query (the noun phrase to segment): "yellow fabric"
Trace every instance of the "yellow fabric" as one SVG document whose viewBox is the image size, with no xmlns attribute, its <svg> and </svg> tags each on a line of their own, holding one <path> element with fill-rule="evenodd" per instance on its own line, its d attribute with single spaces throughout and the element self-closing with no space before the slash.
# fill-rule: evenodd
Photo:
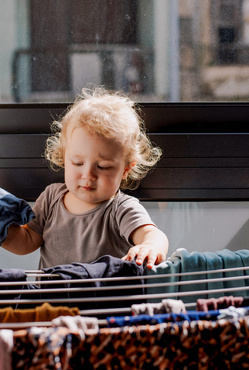
<svg viewBox="0 0 249 370">
<path fill-rule="evenodd" d="M 49 303 L 45 303 L 33 309 L 14 309 L 11 307 L 7 307 L 0 310 L 0 323 L 25 322 L 33 322 L 46 321 L 50 321 L 55 318 L 61 316 L 75 316 L 80 314 L 79 309 L 76 307 L 71 308 L 64 306 L 53 307 Z"/>
</svg>

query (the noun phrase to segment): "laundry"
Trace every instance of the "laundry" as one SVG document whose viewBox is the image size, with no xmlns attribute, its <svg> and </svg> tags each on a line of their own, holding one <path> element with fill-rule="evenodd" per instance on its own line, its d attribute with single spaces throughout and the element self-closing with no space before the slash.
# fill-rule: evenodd
<svg viewBox="0 0 249 370">
<path fill-rule="evenodd" d="M 24 370 L 45 368 L 52 369 L 78 369 L 82 368 L 91 369 L 137 369 L 142 368 L 173 369 L 195 368 L 202 369 L 231 369 L 248 368 L 249 356 L 247 349 L 249 344 L 249 318 L 247 316 L 233 321 L 224 319 L 213 321 L 202 320 L 162 323 L 151 325 L 128 326 L 112 328 L 100 328 L 97 333 L 87 334 L 81 339 L 79 331 L 72 332 L 67 328 L 63 327 L 45 328 L 35 328 L 14 332 L 13 361 L 13 369 L 20 369 Z"/>
<path fill-rule="evenodd" d="M 14 344 L 12 354 L 12 365 L 13 369 L 31 370 L 46 369 L 70 369 L 69 364 L 69 360 L 74 354 L 73 347 L 78 347 L 81 340 L 79 332 L 75 333 L 71 333 L 67 328 L 63 327 L 39 328 L 35 327 L 29 328 L 31 329 L 16 331 L 14 334 Z"/>
<path fill-rule="evenodd" d="M 28 281 L 27 280 L 27 275 L 24 270 L 20 269 L 0 269 L 0 282 L 5 283 L 5 284 L 0 286 L 0 291 L 1 289 L 2 293 L 0 296 L 0 300 L 9 299 L 13 301 L 13 303 L 10 307 L 17 308 L 17 304 L 14 301 L 21 298 L 21 290 L 27 287 L 26 286 L 20 283 Z M 15 290 L 18 286 L 20 293 L 11 293 L 11 290 Z M 16 282 L 17 284 L 16 286 L 7 284 L 11 282 Z M 32 285 L 30 284 L 28 289 L 33 289 Z"/>
<path fill-rule="evenodd" d="M 202 321 L 160 324 L 154 325 L 145 325 L 130 328 L 126 327 L 113 331 L 110 329 L 101 329 L 99 334 L 95 336 L 91 336 L 83 343 L 81 349 L 84 356 L 84 360 L 83 364 L 94 364 L 94 368 L 101 368 L 111 369 L 116 367 L 120 369 L 137 369 L 142 368 L 173 369 L 233 369 L 247 367 L 249 359 L 248 351 L 243 350 L 248 347 L 248 318 L 234 323 L 224 320 L 213 322 Z"/>
<path fill-rule="evenodd" d="M 0 245 L 3 243 L 7 235 L 8 227 L 13 224 L 22 225 L 26 224 L 34 218 L 35 218 L 35 215 L 28 203 L 24 199 L 20 199 L 8 192 L 1 188 L 0 189 Z"/>
<path fill-rule="evenodd" d="M 95 317 L 83 317 L 79 315 L 75 316 L 60 316 L 55 319 L 52 320 L 52 326 L 57 327 L 64 327 L 69 328 L 70 332 L 74 332 L 78 330 L 83 331 L 84 335 L 86 333 L 97 334 L 99 330 L 98 319 Z"/>
<path fill-rule="evenodd" d="M 244 300 L 243 297 L 224 296 L 224 297 L 215 298 L 203 299 L 197 299 L 196 303 L 198 303 L 196 307 L 197 311 L 203 311 L 207 312 L 210 310 L 215 310 L 224 308 L 228 308 L 229 306 L 240 307 L 243 303 Z"/>
<path fill-rule="evenodd" d="M 243 318 L 249 314 L 249 309 L 248 307 L 246 308 L 241 307 L 237 308 L 233 306 L 231 306 L 225 309 L 220 309 L 220 313 L 217 318 L 218 319 L 235 320 L 239 318 Z"/>
<path fill-rule="evenodd" d="M 136 316 L 142 314 L 147 314 L 152 316 L 153 315 L 163 313 L 175 313 L 186 312 L 186 309 L 184 303 L 180 300 L 169 299 L 165 299 L 160 303 L 150 303 L 134 304 L 131 306 L 131 310 L 132 314 Z"/>
<path fill-rule="evenodd" d="M 27 275 L 24 270 L 11 268 L 12 269 L 0 269 L 0 281 L 3 282 L 10 282 L 14 281 L 19 282 L 26 281 L 27 279 Z M 1 288 L 2 290 L 2 287 Z"/>
<path fill-rule="evenodd" d="M 66 265 L 60 265 L 43 269 L 44 273 L 57 274 L 61 279 L 73 281 L 70 283 L 65 283 L 64 287 L 68 289 L 66 293 L 58 294 L 57 297 L 64 298 L 69 306 L 72 298 L 86 297 L 89 298 L 101 298 L 92 302 L 77 303 L 77 306 L 81 309 L 100 308 L 117 307 L 130 306 L 135 301 L 128 299 L 132 295 L 143 295 L 145 291 L 142 285 L 144 283 L 143 276 L 144 266 L 139 266 L 133 261 L 124 261 L 118 258 L 107 255 L 101 257 L 97 260 L 89 264 L 83 263 L 74 263 Z M 88 287 L 99 288 L 103 287 L 104 289 L 99 291 L 95 288 L 90 292 L 83 292 L 77 293 L 69 290 L 74 287 Z M 137 280 L 119 280 L 101 281 L 102 278 L 129 277 L 132 276 L 138 276 Z M 120 287 L 125 284 L 131 287 L 125 291 L 127 298 L 119 301 L 119 297 L 124 295 L 124 292 Z M 47 284 L 41 286 L 41 290 L 50 287 L 57 288 L 63 285 L 45 285 Z M 82 281 L 81 283 L 74 283 L 74 279 L 86 279 L 86 281 Z M 104 298 L 110 296 L 116 297 L 111 302 Z M 141 287 L 133 289 L 131 286 L 135 284 L 141 285 Z M 87 280 L 87 279 L 99 279 L 101 280 L 92 282 Z M 118 287 L 114 290 L 108 290 L 108 287 Z M 47 280 L 54 280 L 54 277 L 48 277 Z M 47 299 L 52 295 L 46 295 Z"/>
<path fill-rule="evenodd" d="M 0 370 L 12 370 L 12 359 L 13 341 L 13 330 L 3 329 L 1 330 L 0 331 Z"/>
<path fill-rule="evenodd" d="M 245 250 L 231 251 L 226 249 L 215 252 L 190 252 L 183 248 L 177 250 L 164 262 L 150 269 L 145 269 L 145 273 L 150 276 L 158 276 L 158 278 L 148 280 L 148 283 L 154 283 L 156 286 L 147 288 L 147 293 L 179 293 L 190 291 L 190 286 L 186 284 L 182 285 L 177 283 L 192 281 L 191 286 L 192 296 L 185 296 L 181 297 L 184 303 L 190 303 L 195 296 L 195 292 L 202 291 L 207 292 L 202 295 L 198 294 L 198 298 L 206 299 L 220 296 L 220 292 L 208 294 L 211 289 L 231 289 L 244 286 L 249 286 L 249 280 L 245 276 L 249 274 L 249 270 L 239 271 L 233 269 L 240 267 L 249 266 L 249 250 Z M 163 274 L 169 275 L 164 278 L 164 283 L 171 283 L 167 286 L 162 287 L 155 284 L 161 283 L 160 275 Z M 230 294 L 242 296 L 249 295 L 246 291 L 241 292 L 230 292 Z M 210 271 L 231 268 L 234 270 L 225 272 L 219 271 L 212 273 Z M 225 281 L 215 281 L 214 278 L 222 278 L 224 277 L 232 279 Z M 240 280 L 233 279 L 234 276 L 241 276 Z M 201 279 L 201 283 L 197 282 Z M 184 275 L 185 272 L 189 274 Z M 200 272 L 197 274 L 193 273 Z"/>
<path fill-rule="evenodd" d="M 79 310 L 77 307 L 71 308 L 64 306 L 54 307 L 46 302 L 40 306 L 36 306 L 36 308 L 32 309 L 14 309 L 11 307 L 7 307 L 0 309 L 0 323 L 23 322 L 31 322 L 46 321 L 50 321 L 60 316 L 74 316 L 79 315 Z"/>
<path fill-rule="evenodd" d="M 135 316 L 112 316 L 106 318 L 109 327 L 120 327 L 138 325 L 153 325 L 161 323 L 174 322 L 188 321 L 189 322 L 193 321 L 202 320 L 215 321 L 220 313 L 220 310 L 212 310 L 207 313 L 203 312 L 191 311 L 184 313 L 156 314 L 154 315 L 142 314 Z"/>
<path fill-rule="evenodd" d="M 181 368 L 220 369 L 246 368 L 249 363 L 248 349 L 249 341 L 249 307 L 245 307 L 248 297 L 246 286 L 247 269 L 241 266 L 248 253 L 239 251 L 235 255 L 225 252 L 220 254 L 237 261 L 234 269 L 227 270 L 218 268 L 213 275 L 219 276 L 218 282 L 221 292 L 219 297 L 199 298 L 204 292 L 192 289 L 194 279 L 202 288 L 206 285 L 206 294 L 210 294 L 209 286 L 215 287 L 211 270 L 201 271 L 201 281 L 196 267 L 191 271 L 191 256 L 184 252 L 187 257 L 185 267 L 189 270 L 182 272 L 179 264 L 179 273 L 159 275 L 154 278 L 153 275 L 143 275 L 145 268 L 129 262 L 106 256 L 90 264 L 75 263 L 70 265 L 60 265 L 38 272 L 42 277 L 36 288 L 26 280 L 26 271 L 0 271 L 0 279 L 12 279 L 15 275 L 21 279 L 17 284 L 20 288 L 21 298 L 26 297 L 29 304 L 34 304 L 34 309 L 16 309 L 6 307 L 0 311 L 0 319 L 4 328 L 14 327 L 13 337 L 12 362 L 13 369 L 76 369 L 81 368 L 94 369 L 125 369 L 144 368 L 177 369 Z M 162 298 L 157 302 L 148 302 L 146 291 L 153 282 L 153 296 L 158 299 L 156 279 L 161 282 L 175 278 L 174 289 L 178 286 L 177 295 L 183 292 L 190 302 L 185 303 L 182 299 Z M 235 295 L 226 295 L 227 281 L 221 275 L 234 279 L 231 285 L 237 289 L 236 277 L 241 277 L 241 286 Z M 204 264 L 204 256 L 195 255 L 196 265 Z M 17 316 L 9 323 L 6 318 L 15 313 Z M 181 284 L 186 276 L 188 285 L 183 287 Z M 179 259 L 176 253 L 169 261 Z M 22 322 L 18 315 L 25 315 L 22 320 L 31 320 Z M 1 313 L 5 314 L 8 308 L 8 312 L 1 320 Z M 193 305 L 197 310 L 188 309 Z M 127 308 L 128 314 L 122 315 Z M 10 289 L 5 292 L 10 294 Z"/>
</svg>

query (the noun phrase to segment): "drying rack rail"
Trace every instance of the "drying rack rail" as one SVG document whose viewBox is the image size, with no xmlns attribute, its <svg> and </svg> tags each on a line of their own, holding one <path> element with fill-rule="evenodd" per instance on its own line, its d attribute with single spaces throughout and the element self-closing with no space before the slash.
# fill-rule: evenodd
<svg viewBox="0 0 249 370">
<path fill-rule="evenodd" d="M 249 270 L 249 266 L 244 267 L 220 269 L 207 271 L 200 271 L 155 275 L 133 276 L 102 278 L 72 279 L 59 279 L 59 274 L 46 274 L 39 270 L 29 270 L 25 271 L 27 278 L 36 278 L 36 280 L 20 281 L 0 282 L 0 307 L 16 304 L 20 309 L 22 305 L 39 305 L 45 302 L 56 305 L 61 304 L 70 304 L 70 306 L 81 304 L 81 308 L 86 303 L 95 303 L 110 302 L 110 308 L 98 309 L 81 309 L 81 314 L 88 315 L 130 313 L 130 307 L 126 307 L 127 301 L 137 303 L 154 301 L 160 299 L 182 299 L 185 297 L 191 297 L 194 301 L 185 303 L 186 308 L 195 308 L 197 298 L 206 294 L 210 297 L 214 294 L 226 295 L 241 294 L 246 297 L 249 290 L 249 275 L 245 275 Z M 225 288 L 203 289 L 198 287 L 212 283 L 212 286 L 221 283 L 231 285 Z M 111 302 L 122 302 L 124 307 L 111 307 Z M 148 293 L 148 289 L 153 290 L 154 288 L 158 291 L 165 289 L 163 293 Z M 229 272 L 232 276 L 215 277 L 216 274 L 227 274 Z M 133 292 L 139 289 L 143 290 L 143 294 L 137 294 Z M 37 294 L 41 294 L 41 298 L 37 298 Z M 183 279 L 192 277 L 189 281 Z M 182 279 L 178 281 L 173 281 L 173 279 Z M 101 286 L 96 286 L 95 284 L 104 284 Z M 206 272 L 207 278 L 203 278 Z M 243 273 L 243 275 L 235 275 L 239 273 Z M 127 282 L 133 282 L 129 286 Z M 197 277 L 201 274 L 201 278 Z M 77 297 L 73 296 L 77 293 Z M 42 298 L 45 294 L 46 298 Z M 13 295 L 13 299 L 9 297 Z M 232 286 L 236 283 L 237 286 Z"/>
</svg>

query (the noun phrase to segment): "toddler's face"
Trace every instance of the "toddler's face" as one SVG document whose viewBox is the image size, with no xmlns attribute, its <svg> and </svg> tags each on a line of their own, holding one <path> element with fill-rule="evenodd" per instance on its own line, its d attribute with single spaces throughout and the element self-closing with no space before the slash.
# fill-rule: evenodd
<svg viewBox="0 0 249 370">
<path fill-rule="evenodd" d="M 122 146 L 115 141 L 101 136 L 90 134 L 87 128 L 80 127 L 68 132 L 66 140 L 65 159 L 65 181 L 69 191 L 66 195 L 64 201 L 66 208 L 73 213 L 81 213 L 91 209 L 114 196 L 119 188 L 121 180 L 127 177 L 128 169 L 126 165 Z"/>
</svg>

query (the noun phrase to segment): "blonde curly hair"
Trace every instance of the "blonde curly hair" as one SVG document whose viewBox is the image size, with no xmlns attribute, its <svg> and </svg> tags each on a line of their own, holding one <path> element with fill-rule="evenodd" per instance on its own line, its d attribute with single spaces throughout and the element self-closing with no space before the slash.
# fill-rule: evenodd
<svg viewBox="0 0 249 370">
<path fill-rule="evenodd" d="M 102 87 L 98 87 L 93 89 L 84 88 L 73 104 L 62 118 L 52 123 L 51 127 L 53 135 L 48 138 L 46 143 L 45 158 L 49 161 L 52 168 L 56 170 L 64 167 L 64 161 L 66 142 L 66 137 L 68 128 L 73 129 L 86 126 L 90 132 L 95 135 L 102 135 L 107 138 L 112 139 L 120 143 L 124 149 L 125 158 L 127 165 L 134 164 L 129 173 L 126 179 L 122 180 L 120 187 L 122 190 L 129 189 L 133 190 L 137 188 L 141 179 L 144 178 L 149 171 L 157 162 L 160 158 L 162 153 L 161 149 L 152 144 L 146 134 L 144 124 L 140 114 L 139 109 L 131 99 L 120 92 L 111 92 L 106 90 Z"/>
</svg>

